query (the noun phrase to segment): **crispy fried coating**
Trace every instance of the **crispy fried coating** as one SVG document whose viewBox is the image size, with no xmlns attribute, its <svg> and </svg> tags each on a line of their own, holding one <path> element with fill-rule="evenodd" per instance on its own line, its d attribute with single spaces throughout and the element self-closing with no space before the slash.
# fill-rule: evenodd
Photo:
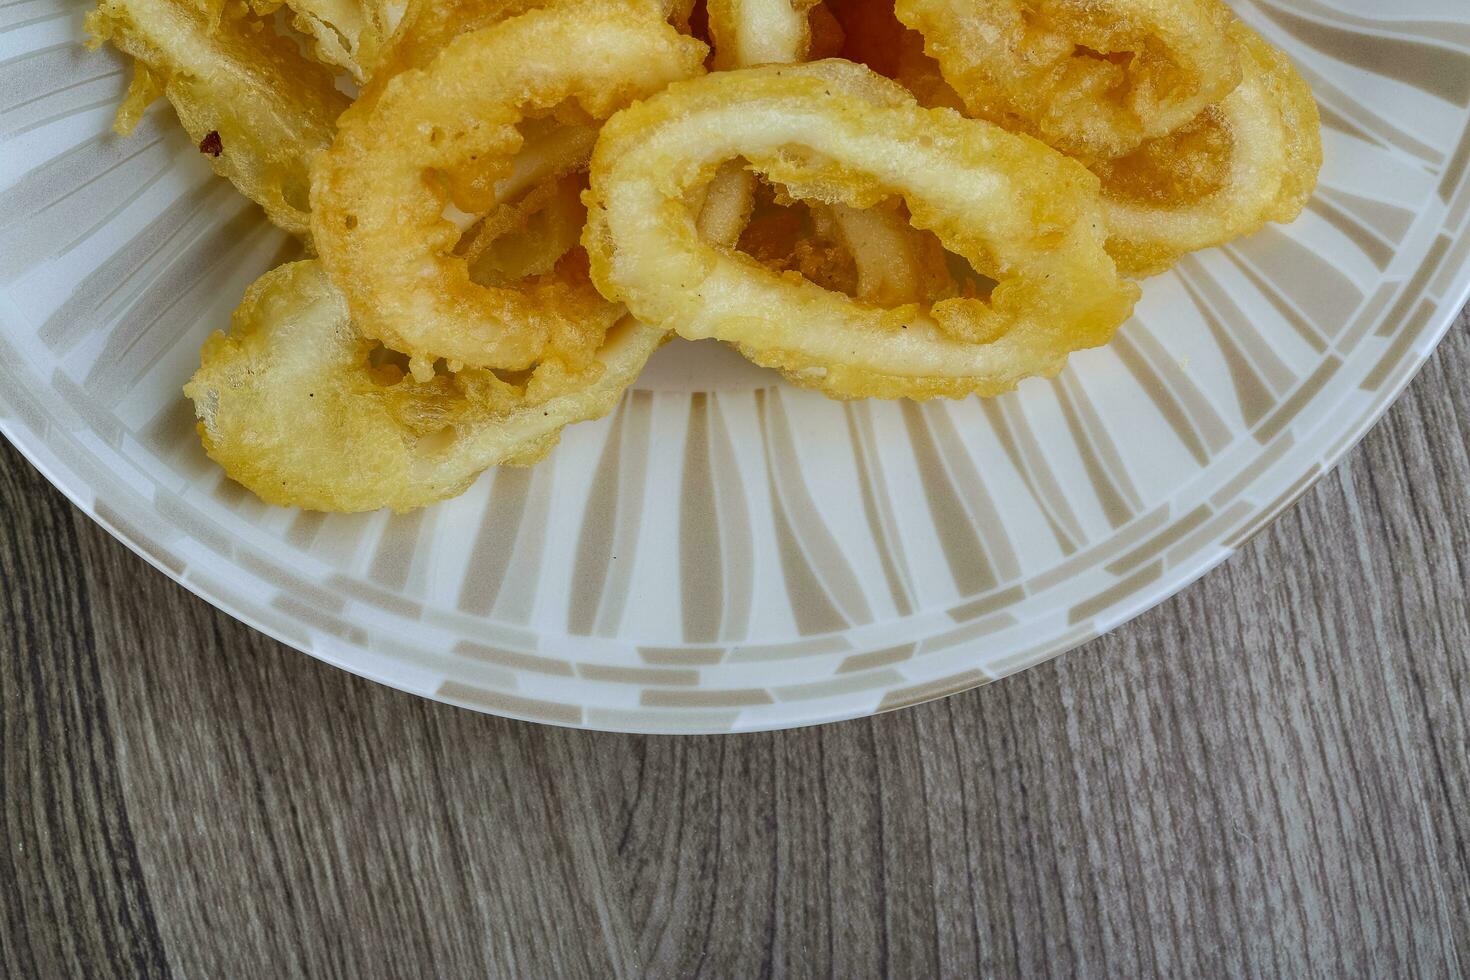
<svg viewBox="0 0 1470 980">
<path fill-rule="evenodd" d="M 250 16 L 228 17 L 211 26 L 208 13 L 190 5 L 162 0 L 104 0 L 87 16 L 86 29 L 98 42 L 107 40 L 135 59 L 136 76 L 118 116 L 118 131 L 128 133 L 150 101 L 160 93 L 168 97 L 185 129 L 196 142 L 208 141 L 219 149 L 211 155 L 211 166 L 248 197 L 260 204 L 273 222 L 296 234 L 307 233 L 310 160 L 332 141 L 336 120 L 349 102 L 335 87 L 333 72 L 304 58 L 291 40 L 275 33 L 268 23 Z"/>
<path fill-rule="evenodd" d="M 575 370 L 586 364 L 618 311 L 584 278 L 566 274 L 514 289 L 474 283 L 464 256 L 455 253 L 461 229 L 444 216 L 446 205 L 480 215 L 505 201 L 503 181 L 511 177 L 526 139 L 520 125 L 530 117 L 561 111 L 575 125 L 591 126 L 628 102 L 701 71 L 706 47 L 654 16 L 647 4 L 565 0 L 454 38 L 423 68 L 406 70 L 388 80 L 376 98 L 359 101 L 340 121 L 337 140 L 318 162 L 312 187 L 313 233 L 324 267 L 346 295 L 356 323 L 365 334 L 411 356 L 419 376 L 438 357 L 469 366 L 521 370 L 551 356 Z"/>
<path fill-rule="evenodd" d="M 1094 158 L 1115 157 L 1189 122 L 1207 106 L 1222 99 L 1239 83 L 1240 67 L 1228 35 L 1231 14 L 1220 0 L 896 0 L 897 19 L 923 36 L 927 52 L 937 60 L 945 78 L 961 96 L 970 114 L 1037 137 L 1066 152 Z"/>
<path fill-rule="evenodd" d="M 748 357 L 835 397 L 924 397 L 999 394 L 1029 376 L 1055 374 L 1072 351 L 1104 343 L 1130 313 L 1139 291 L 1120 279 L 1106 251 L 1097 179 L 1084 168 L 1039 143 L 945 110 L 926 110 L 898 85 L 848 61 L 722 72 L 679 84 L 612 117 L 603 129 L 592 163 L 588 226 L 583 239 L 598 287 L 641 318 L 693 339 L 714 337 L 735 343 Z M 800 199 L 866 209 L 897 195 L 905 200 L 917 228 L 926 229 L 997 284 L 988 297 L 961 296 L 933 303 L 886 306 L 863 302 L 702 241 L 685 195 L 737 156 Z"/>
<path fill-rule="evenodd" d="M 1291 222 L 1300 214 L 1314 189 L 1322 161 L 1320 121 L 1312 93 L 1284 55 L 1239 22 L 1230 33 L 1245 69 L 1242 84 L 1219 104 L 1210 107 L 1183 128 L 1144 144 L 1126 157 L 1095 162 L 1091 167 L 1102 179 L 1105 212 L 1111 234 L 1108 247 L 1126 274 L 1143 277 L 1164 271 L 1186 253 L 1219 245 L 1255 232 L 1268 222 Z"/>
<path fill-rule="evenodd" d="M 592 366 L 577 375 L 547 366 L 524 378 L 506 379 L 483 369 L 436 374 L 427 382 L 416 381 L 353 327 L 344 298 L 314 260 L 280 266 L 250 287 L 227 333 L 213 334 L 203 349 L 201 367 L 184 391 L 194 401 L 205 451 L 233 478 L 268 503 L 332 512 L 361 512 L 387 507 L 405 512 L 458 495 L 485 469 L 501 464 L 529 465 L 546 456 L 566 425 L 609 413 L 666 334 L 626 318 L 609 333 Z"/>
</svg>

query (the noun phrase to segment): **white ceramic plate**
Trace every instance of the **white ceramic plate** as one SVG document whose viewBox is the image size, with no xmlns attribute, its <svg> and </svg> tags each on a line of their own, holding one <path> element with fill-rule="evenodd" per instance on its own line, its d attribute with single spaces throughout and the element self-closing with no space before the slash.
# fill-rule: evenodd
<svg viewBox="0 0 1470 980">
<path fill-rule="evenodd" d="M 421 695 L 513 717 L 591 728 L 656 732 L 726 732 L 820 723 L 900 707 L 985 683 L 1080 645 L 1185 587 L 1281 512 L 1359 439 L 1409 381 L 1466 299 L 1470 248 L 1470 6 L 1456 0 L 1241 0 L 1236 9 L 1299 64 L 1322 103 L 1327 161 L 1320 192 L 1298 223 L 1185 261 L 1175 273 L 1149 282 L 1137 316 L 1110 347 L 1078 356 L 1063 376 L 991 402 L 839 404 L 786 386 L 714 344 L 670 344 L 611 419 L 574 428 L 545 464 L 487 475 L 463 498 L 412 516 L 322 516 L 268 508 L 225 479 L 200 452 L 180 386 L 194 369 L 202 337 L 225 322 L 246 285 L 290 248 L 229 185 L 213 177 L 163 104 L 125 141 L 107 131 L 126 78 L 117 57 L 80 49 L 82 2 L 21 0 L 0 6 L 0 429 L 82 508 L 170 576 L 240 619 L 336 666 Z"/>
</svg>

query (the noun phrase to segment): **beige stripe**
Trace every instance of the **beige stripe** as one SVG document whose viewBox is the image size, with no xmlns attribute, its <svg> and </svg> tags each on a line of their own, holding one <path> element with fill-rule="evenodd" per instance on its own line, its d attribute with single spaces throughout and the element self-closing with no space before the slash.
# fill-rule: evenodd
<svg viewBox="0 0 1470 980">
<path fill-rule="evenodd" d="M 938 699 L 975 688 L 989 683 L 991 678 L 979 670 L 972 670 L 889 692 L 882 700 L 876 709 L 879 713 L 891 711 Z"/>
<path fill-rule="evenodd" d="M 980 404 L 1005 452 L 1032 494 L 1063 552 L 1070 555 L 1080 547 L 1084 536 L 1075 514 L 1062 494 L 1057 480 L 1023 414 L 1015 407 L 1013 398 L 982 400 Z"/>
<path fill-rule="evenodd" d="M 1139 592 L 1161 579 L 1163 575 L 1163 562 L 1156 562 L 1087 600 L 1075 605 L 1069 610 L 1068 616 L 1069 626 L 1090 620 L 1111 607 L 1133 597 Z"/>
<path fill-rule="evenodd" d="M 236 563 L 258 577 L 279 592 L 309 603 L 328 612 L 341 612 L 346 606 L 344 599 L 339 595 L 294 575 L 242 545 L 236 548 Z"/>
<path fill-rule="evenodd" d="M 575 560 L 566 630 L 574 635 L 589 635 L 594 629 L 611 559 L 620 485 L 621 446 L 628 423 L 630 399 L 624 398 L 613 415 L 607 438 L 595 470 L 582 520 L 577 555 Z"/>
<path fill-rule="evenodd" d="M 1154 559 L 1161 553 L 1207 520 L 1213 511 L 1208 505 L 1201 505 L 1177 520 L 1165 531 L 1129 554 L 1107 565 L 1107 571 L 1115 575 L 1124 575 L 1143 564 Z"/>
<path fill-rule="evenodd" d="M 1413 223 L 1415 216 L 1414 212 L 1393 202 L 1369 198 L 1339 188 L 1320 185 L 1315 196 L 1317 200 L 1329 202 L 1336 208 L 1349 214 L 1376 231 L 1377 235 L 1390 246 L 1390 252 L 1407 234 Z"/>
<path fill-rule="evenodd" d="M 219 555 L 230 556 L 234 553 L 234 537 L 203 514 L 160 485 L 155 485 L 152 503 L 158 519 L 178 532 L 180 536 L 194 539 Z"/>
<path fill-rule="evenodd" d="M 1429 287 L 1432 294 L 1444 300 L 1453 299 L 1448 296 L 1454 281 L 1470 260 L 1470 233 L 1462 233 L 1456 240 L 1450 252 L 1442 263 L 1438 273 Z"/>
<path fill-rule="evenodd" d="M 1402 325 L 1399 332 L 1383 356 L 1360 384 L 1360 389 L 1367 391 L 1376 391 L 1383 388 L 1390 375 L 1403 360 L 1415 343 L 1423 337 L 1430 322 L 1439 308 L 1431 301 L 1425 298 L 1408 322 Z"/>
<path fill-rule="evenodd" d="M 759 705 L 773 703 L 773 698 L 767 689 L 761 688 L 735 689 L 704 689 L 688 690 L 651 688 L 642 690 L 639 704 L 650 707 L 710 708 Z"/>
<path fill-rule="evenodd" d="M 849 436 L 859 476 L 859 488 L 869 529 L 891 597 L 898 615 L 905 618 L 913 613 L 912 585 L 901 536 L 898 531 L 891 500 L 878 458 L 872 420 L 872 407 L 868 402 L 854 403 L 844 404 Z"/>
<path fill-rule="evenodd" d="M 419 540 L 425 525 L 427 510 L 420 510 L 400 515 L 389 515 L 380 537 L 368 574 L 371 580 L 389 589 L 402 589 L 407 582 Z"/>
<path fill-rule="evenodd" d="M 1325 352 L 1329 346 L 1319 325 L 1310 320 L 1270 282 L 1242 258 L 1235 248 L 1227 245 L 1215 251 L 1229 259 L 1271 305 L 1288 325 L 1318 354 Z M 1346 321 L 1333 321 L 1326 325 L 1329 335 Z"/>
<path fill-rule="evenodd" d="M 1216 492 L 1210 500 L 1211 505 L 1218 510 L 1233 501 L 1249 486 L 1274 465 L 1295 445 L 1295 437 L 1289 432 L 1285 432 L 1264 449 L 1252 456 L 1250 462 Z"/>
<path fill-rule="evenodd" d="M 919 647 L 918 655 L 925 656 L 972 642 L 981 637 L 994 634 L 1017 625 L 1019 620 L 1009 612 L 1001 612 L 982 619 L 975 620 L 937 634 L 930 635 L 922 640 Z"/>
<path fill-rule="evenodd" d="M 1225 546 L 1232 549 L 1238 549 L 1277 518 L 1282 513 L 1302 496 L 1315 482 L 1323 468 L 1318 464 L 1314 464 L 1304 475 L 1295 482 L 1282 494 L 1255 514 L 1251 520 L 1225 540 Z"/>
<path fill-rule="evenodd" d="M 647 663 L 676 666 L 705 666 L 719 664 L 723 659 L 727 650 L 722 648 L 673 647 L 640 647 L 638 651 L 640 658 Z"/>
<path fill-rule="evenodd" d="M 957 430 L 953 416 L 945 406 L 932 404 L 922 407 L 937 441 L 941 454 L 958 486 L 961 499 L 971 514 L 977 531 L 1000 581 L 1005 582 L 1019 577 L 1021 572 L 1015 546 L 995 501 L 995 497 L 982 477 L 976 461 Z M 970 403 L 966 407 L 973 410 L 974 404 Z"/>
<path fill-rule="evenodd" d="M 1395 253 L 1394 246 L 1325 197 L 1320 194 L 1308 201 L 1308 209 L 1328 222 L 1353 243 L 1381 270 L 1387 267 Z"/>
<path fill-rule="evenodd" d="M 838 668 L 837 673 L 842 674 L 864 671 L 905 661 L 914 655 L 916 644 L 910 643 L 850 656 L 844 660 Z"/>
<path fill-rule="evenodd" d="M 697 670 L 668 668 L 664 669 L 627 667 L 587 663 L 577 663 L 577 673 L 588 680 L 626 684 L 644 684 L 696 686 L 702 678 Z"/>
<path fill-rule="evenodd" d="M 1272 440 L 1285 428 L 1293 422 L 1300 413 L 1324 388 L 1342 366 L 1342 360 L 1335 356 L 1329 356 L 1313 373 L 1254 433 L 1254 437 L 1263 444 Z"/>
<path fill-rule="evenodd" d="M 307 604 L 290 595 L 278 595 L 272 599 L 270 605 L 277 610 L 294 620 L 321 632 L 336 636 L 355 646 L 366 646 L 368 642 L 368 635 L 363 629 Z"/>
<path fill-rule="evenodd" d="M 1263 392 L 1266 398 L 1289 389 L 1295 380 L 1295 374 L 1276 352 L 1270 339 L 1264 337 L 1249 315 L 1242 310 L 1196 257 L 1186 256 L 1180 263 L 1181 282 L 1222 349 L 1229 348 L 1227 358 L 1242 361 L 1238 368 L 1232 363 L 1232 370 L 1250 375 L 1250 383 Z"/>
<path fill-rule="evenodd" d="M 1352 30 L 1293 14 L 1275 5 L 1259 4 L 1258 8 L 1292 36 L 1329 57 L 1417 88 L 1428 94 L 1465 106 L 1470 99 L 1470 59 L 1462 52 L 1436 44 L 1423 43 L 1406 38 Z"/>
<path fill-rule="evenodd" d="M 1214 454 L 1232 441 L 1229 428 L 1192 382 L 1185 378 L 1177 363 L 1143 330 L 1129 330 L 1125 327 L 1112 341 L 1112 349 L 1137 380 L 1141 391 L 1149 396 L 1166 421 L 1201 466 L 1207 465 Z"/>
<path fill-rule="evenodd" d="M 124 427 L 113 413 L 111 406 L 104 407 L 88 392 L 71 379 L 59 366 L 52 374 L 50 381 L 54 397 L 58 397 L 71 407 L 82 419 L 93 436 L 114 449 L 120 445 Z"/>
<path fill-rule="evenodd" d="M 756 391 L 756 401 L 765 443 L 768 477 L 782 565 L 785 572 L 793 614 L 803 635 L 847 628 L 853 624 L 871 621 L 872 615 L 858 581 L 840 547 L 811 498 L 801 474 L 801 466 L 779 391 Z"/>
<path fill-rule="evenodd" d="M 319 512 L 299 511 L 294 517 L 287 531 L 287 541 L 296 548 L 303 551 L 309 550 L 314 543 L 326 519 L 326 515 Z"/>
<path fill-rule="evenodd" d="M 719 509 L 716 503 L 709 448 L 708 396 L 701 392 L 691 394 L 680 497 L 679 547 L 683 634 L 687 642 L 709 642 L 720 638 L 724 596 Z"/>
<path fill-rule="evenodd" d="M 749 635 L 754 591 L 755 565 L 755 543 L 750 514 L 750 506 L 719 396 L 710 394 L 708 408 L 711 461 L 715 493 L 718 504 L 724 566 L 722 574 L 725 590 L 719 639 L 740 640 Z"/>
<path fill-rule="evenodd" d="M 1062 377 L 1052 382 L 1052 387 L 1097 499 L 1110 526 L 1115 529 L 1129 522 L 1143 506 L 1128 480 L 1115 446 L 1103 430 L 1084 392 L 1078 387 L 1074 376 L 1065 372 Z"/>
<path fill-rule="evenodd" d="M 802 641 L 767 645 L 752 645 L 736 647 L 729 654 L 729 663 L 744 663 L 772 661 L 845 652 L 851 649 L 851 643 L 845 636 L 834 634 L 815 637 Z"/>
<path fill-rule="evenodd" d="M 1331 106 L 1319 103 L 1319 111 L 1321 122 L 1325 129 L 1330 129 L 1370 144 L 1376 148 L 1388 149 L 1388 142 L 1369 132 L 1348 119 Z"/>
<path fill-rule="evenodd" d="M 971 595 L 996 587 L 998 580 L 984 547 L 937 450 L 933 436 L 917 403 L 905 400 L 901 404 L 901 409 L 925 494 L 927 511 L 959 596 Z"/>
<path fill-rule="evenodd" d="M 1470 130 L 1466 130 L 1446 167 L 1438 188 L 1440 199 L 1449 202 L 1456 189 L 1461 187 L 1470 164 Z"/>
<path fill-rule="evenodd" d="M 1346 357 L 1350 357 L 1357 346 L 1368 333 L 1381 322 L 1380 318 L 1401 284 L 1394 282 L 1381 284 L 1374 295 L 1363 308 L 1348 328 L 1341 333 L 1336 342 L 1336 349 Z"/>
<path fill-rule="evenodd" d="M 1242 263 L 1253 267 L 1273 283 L 1317 324 L 1345 322 L 1365 298 L 1363 287 L 1341 270 L 1329 259 L 1319 254 L 1312 245 L 1289 236 L 1277 225 L 1267 225 L 1248 239 L 1228 247 L 1238 255 Z"/>
<path fill-rule="evenodd" d="M 583 711 L 579 706 L 522 697 L 467 685 L 452 681 L 445 681 L 437 690 L 436 697 L 500 714 L 523 717 L 532 720 L 567 725 L 580 725 L 583 720 Z"/>
<path fill-rule="evenodd" d="M 572 666 L 565 660 L 531 655 L 512 651 L 467 640 L 463 640 L 455 645 L 453 652 L 457 655 L 514 669 L 558 676 L 573 676 Z"/>
<path fill-rule="evenodd" d="M 1223 547 L 1221 536 L 1225 530 L 1234 526 L 1252 511 L 1252 506 L 1244 501 L 1236 501 L 1231 507 L 1212 518 L 1191 534 L 1183 538 L 1166 553 L 1166 560 L 1169 565 L 1176 568 L 1185 562 L 1194 559 L 1200 551 L 1207 547 Z"/>
<path fill-rule="evenodd" d="M 674 733 L 706 732 L 723 733 L 732 731 L 740 715 L 740 711 L 697 710 L 652 712 L 641 709 L 607 709 L 594 707 L 586 710 L 586 724 L 596 728 L 653 733 L 665 732 Z"/>
<path fill-rule="evenodd" d="M 1025 587 L 1017 585 L 952 608 L 948 611 L 948 615 L 957 622 L 965 622 L 1018 603 L 1026 597 L 1027 591 Z"/>
<path fill-rule="evenodd" d="M 600 636 L 616 636 L 620 630 L 626 611 L 633 580 L 641 528 L 647 511 L 647 489 L 653 418 L 653 396 L 651 392 L 634 390 L 625 397 L 630 406 L 617 470 L 619 481 L 611 554 L 605 564 L 604 590 L 594 631 Z"/>
<path fill-rule="evenodd" d="M 339 573 L 334 573 L 322 583 L 329 588 L 339 590 L 366 604 L 377 607 L 400 617 L 411 619 L 421 618 L 423 611 L 422 604 L 408 599 L 399 593 L 393 592 Z"/>
<path fill-rule="evenodd" d="M 1029 594 L 1036 595 L 1068 581 L 1082 572 L 1098 567 L 1137 544 L 1170 522 L 1171 511 L 1169 505 L 1165 504 L 1144 515 L 1092 548 L 1082 552 L 1025 582 Z"/>
<path fill-rule="evenodd" d="M 890 687 L 903 681 L 902 675 L 890 668 L 863 673 L 846 675 L 812 682 L 772 687 L 770 692 L 778 702 L 804 701 L 853 694 L 864 691 Z"/>
<path fill-rule="evenodd" d="M 1393 308 L 1379 325 L 1375 335 L 1382 337 L 1396 334 L 1412 308 L 1423 298 L 1424 289 L 1437 270 L 1449 250 L 1452 240 L 1446 234 L 1440 234 L 1427 252 L 1423 260 L 1401 293 Z"/>
<path fill-rule="evenodd" d="M 531 472 L 525 469 L 504 467 L 495 471 L 488 498 L 482 513 L 474 547 L 461 586 L 457 607 L 467 614 L 488 615 L 495 604 L 511 560 L 525 515 Z"/>
<path fill-rule="evenodd" d="M 175 576 L 182 575 L 186 566 L 184 561 L 174 555 L 142 530 L 142 523 L 126 518 L 116 506 L 105 503 L 99 498 L 93 505 L 92 516 L 118 536 Z M 116 501 L 126 499 L 120 493 L 110 498 Z"/>
<path fill-rule="evenodd" d="M 615 635 L 621 623 L 629 591 L 644 508 L 652 412 L 652 394 L 636 390 L 624 399 L 597 468 L 582 523 L 567 618 L 567 632 L 578 635 Z"/>
</svg>

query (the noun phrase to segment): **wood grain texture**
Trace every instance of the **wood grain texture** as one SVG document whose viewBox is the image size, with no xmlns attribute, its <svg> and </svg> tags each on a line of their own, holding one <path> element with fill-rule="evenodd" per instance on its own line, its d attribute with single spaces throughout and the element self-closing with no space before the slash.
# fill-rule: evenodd
<svg viewBox="0 0 1470 980">
<path fill-rule="evenodd" d="M 998 685 L 892 715 L 806 731 L 721 738 L 647 738 L 562 731 L 478 716 L 384 689 L 313 661 L 240 626 L 151 571 L 67 504 L 7 446 L 0 455 L 0 968 L 5 976 L 805 976 L 944 975 L 1461 976 L 1470 960 L 1470 554 L 1470 346 L 1461 323 L 1407 396 L 1355 454 L 1279 522 L 1202 583 L 1103 640 Z"/>
</svg>

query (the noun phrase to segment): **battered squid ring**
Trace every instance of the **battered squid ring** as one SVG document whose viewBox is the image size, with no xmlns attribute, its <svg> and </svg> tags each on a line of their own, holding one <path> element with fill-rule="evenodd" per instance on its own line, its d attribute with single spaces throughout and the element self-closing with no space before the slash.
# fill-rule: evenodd
<svg viewBox="0 0 1470 980">
<path fill-rule="evenodd" d="M 547 455 L 566 425 L 607 415 L 667 334 L 625 317 L 608 333 L 589 378 L 557 375 L 514 385 L 487 371 L 467 371 L 419 383 L 390 365 L 373 365 L 374 344 L 354 329 L 345 300 L 314 260 L 280 266 L 254 283 L 236 312 L 228 335 L 216 333 L 204 345 L 201 367 L 184 391 L 194 401 L 205 451 L 233 478 L 268 503 L 334 512 L 360 512 L 389 507 L 402 513 L 460 494 L 483 470 L 499 464 L 530 465 Z"/>
<path fill-rule="evenodd" d="M 452 40 L 423 68 L 403 71 L 342 116 L 336 141 L 317 161 L 312 187 L 313 233 L 323 265 L 343 292 L 361 332 L 411 356 L 416 376 L 427 377 L 436 358 L 466 366 L 521 370 L 550 354 L 579 368 L 598 346 L 609 308 L 584 277 L 571 276 L 527 290 L 474 284 L 464 257 L 455 253 L 461 229 L 444 215 L 447 203 L 473 215 L 501 203 L 495 185 L 510 174 L 525 139 L 516 126 L 529 116 L 574 101 L 570 115 L 594 123 L 635 99 L 702 71 L 706 47 L 659 19 L 652 4 L 571 0 L 517 16 Z"/>
<path fill-rule="evenodd" d="M 1311 90 L 1285 57 L 1243 24 L 1235 24 L 1231 33 L 1244 69 L 1241 85 L 1220 103 L 1209 108 L 1188 125 L 1160 139 L 1149 141 L 1127 157 L 1095 163 L 1092 168 L 1100 176 L 1110 237 L 1108 248 L 1126 275 L 1144 276 L 1163 272 L 1186 253 L 1219 245 L 1259 230 L 1266 222 L 1289 222 L 1299 216 L 1314 188 L 1322 162 L 1319 114 Z"/>
<path fill-rule="evenodd" d="M 937 276 L 921 265 L 924 243 L 903 217 L 891 208 L 864 211 L 840 206 L 814 209 L 814 217 L 833 232 L 832 237 L 842 242 L 858 269 L 858 297 L 879 302 L 917 301 L 944 291 L 948 276 Z M 820 0 L 710 0 L 707 11 L 716 69 L 725 70 L 765 64 L 801 63 L 813 50 L 811 18 Z M 732 160 L 706 185 L 697 226 L 704 240 L 733 249 L 750 217 L 755 201 L 755 176 Z M 843 33 L 839 20 L 832 18 L 837 35 Z"/>
<path fill-rule="evenodd" d="M 809 19 L 811 11 L 821 0 L 707 0 L 708 25 L 713 51 L 713 69 L 722 70 L 772 63 L 792 63 L 806 58 L 812 39 Z"/>
<path fill-rule="evenodd" d="M 1192 120 L 1202 109 L 1226 96 L 1240 79 L 1240 69 L 1227 35 L 1232 14 L 1217 0 L 895 0 L 898 20 L 923 35 L 927 52 L 939 62 L 945 79 L 960 95 L 971 114 L 1032 134 L 1067 153 L 1093 158 L 1117 157 Z"/>
<path fill-rule="evenodd" d="M 548 0 L 407 0 L 404 12 L 392 37 L 390 45 L 373 77 L 389 76 L 411 68 L 422 68 L 454 37 L 487 27 L 535 9 L 549 6 Z M 611 0 L 611 2 L 640 3 L 657 16 L 666 20 L 687 34 L 689 15 L 695 0 Z"/>
<path fill-rule="evenodd" d="M 1073 350 L 1103 344 L 1131 312 L 1139 289 L 1120 279 L 1106 251 L 1096 178 L 1083 167 L 1034 141 L 945 110 L 926 110 L 898 85 L 849 62 L 827 61 L 798 66 L 744 69 L 680 83 L 615 115 L 605 126 L 593 156 L 584 244 L 591 259 L 593 279 L 607 297 L 623 301 L 636 316 L 695 340 L 712 337 L 736 343 L 747 357 L 834 397 L 927 397 L 1002 394 L 1027 376 L 1055 374 Z M 997 283 L 988 299 L 967 297 L 883 307 L 823 289 L 803 278 L 777 275 L 750 258 L 701 241 L 688 194 L 736 156 L 801 198 L 863 209 L 897 195 L 907 200 L 914 226 L 927 230 Z"/>
</svg>

